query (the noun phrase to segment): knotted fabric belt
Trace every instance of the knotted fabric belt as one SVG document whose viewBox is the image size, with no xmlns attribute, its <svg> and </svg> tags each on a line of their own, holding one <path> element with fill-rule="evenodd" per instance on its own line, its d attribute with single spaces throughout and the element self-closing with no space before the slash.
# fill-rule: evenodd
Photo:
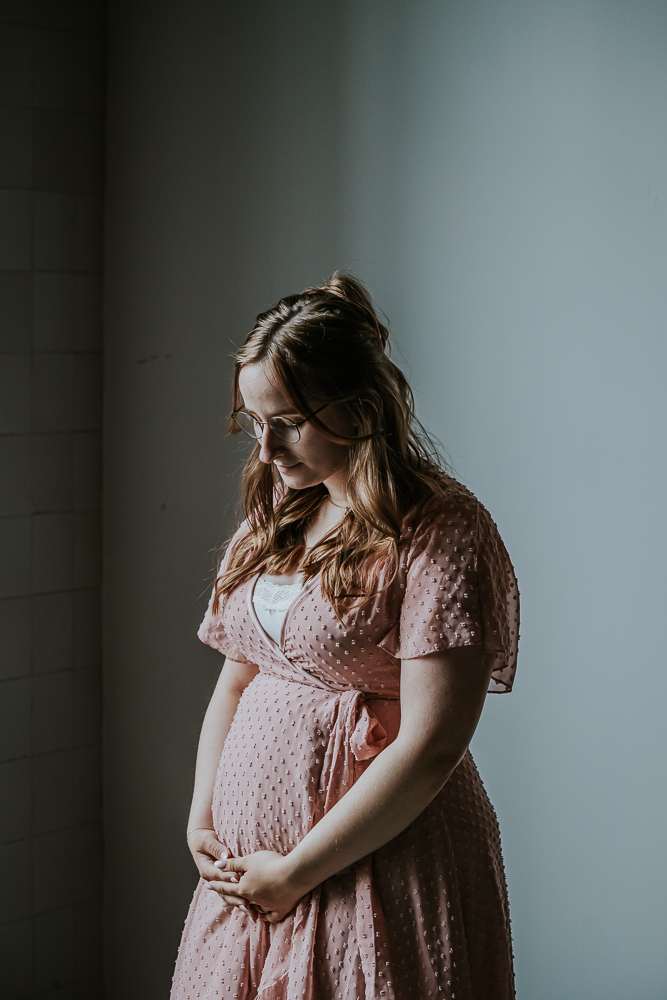
<svg viewBox="0 0 667 1000">
<path fill-rule="evenodd" d="M 371 759 L 385 747 L 387 735 L 379 721 L 364 701 L 364 692 L 354 689 L 341 694 L 324 758 L 313 819 L 313 825 L 326 814 L 355 782 L 355 763 Z M 290 1000 L 318 1000 L 315 994 L 314 953 L 321 892 L 319 885 L 297 907 L 293 916 L 276 925 L 270 950 L 285 957 L 274 962 L 268 954 L 257 996 L 263 1000 L 281 997 Z M 356 893 L 355 908 L 355 928 L 365 986 L 365 1000 L 396 1000 L 391 983 L 389 942 L 380 904 L 372 884 L 371 854 L 354 863 Z M 290 936 L 289 944 L 284 938 Z"/>
</svg>

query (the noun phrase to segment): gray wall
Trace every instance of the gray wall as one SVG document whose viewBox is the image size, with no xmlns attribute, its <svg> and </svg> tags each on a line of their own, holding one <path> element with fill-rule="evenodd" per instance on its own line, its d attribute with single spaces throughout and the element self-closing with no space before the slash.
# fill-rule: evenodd
<svg viewBox="0 0 667 1000">
<path fill-rule="evenodd" d="M 667 7 L 649 0 L 424 2 L 142 3 L 115 3 L 111 19 L 106 380 L 106 804 L 109 998 L 163 998 L 195 876 L 183 842 L 197 731 L 220 661 L 194 638 L 216 545 L 231 527 L 240 453 L 224 436 L 231 342 L 240 343 L 257 310 L 345 265 L 367 281 L 389 317 L 424 420 L 443 440 L 458 474 L 491 508 L 515 561 L 523 597 L 522 643 L 516 693 L 490 698 L 473 749 L 502 822 L 521 1000 L 661 998 L 667 987 L 662 931 L 665 924 L 664 801 L 664 653 L 659 638 L 665 562 L 664 492 L 665 266 Z"/>
<path fill-rule="evenodd" d="M 102 919 L 100 756 L 101 359 L 102 213 L 104 100 L 104 3 L 13 2 L 0 4 L 0 995 L 6 1000 L 40 997 L 94 1000 L 101 996 Z"/>
</svg>

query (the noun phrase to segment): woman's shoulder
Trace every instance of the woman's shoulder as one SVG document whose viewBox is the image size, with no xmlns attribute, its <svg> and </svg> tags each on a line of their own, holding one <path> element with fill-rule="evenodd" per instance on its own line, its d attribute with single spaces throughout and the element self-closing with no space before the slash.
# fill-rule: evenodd
<svg viewBox="0 0 667 1000">
<path fill-rule="evenodd" d="M 402 521 L 402 540 L 408 541 L 438 526 L 443 529 L 457 525 L 472 526 L 476 524 L 482 505 L 472 492 L 455 478 L 441 470 L 436 470 L 431 477 L 430 487 L 424 487 L 419 497 L 406 512 Z"/>
<path fill-rule="evenodd" d="M 231 556 L 236 546 L 246 536 L 251 533 L 251 528 L 249 520 L 246 516 L 221 547 L 218 563 L 218 568 L 217 577 L 221 576 L 225 570 Z"/>
<path fill-rule="evenodd" d="M 458 559 L 472 555 L 475 564 L 479 555 L 484 550 L 492 549 L 499 553 L 505 552 L 504 544 L 496 524 L 486 507 L 471 490 L 449 474 L 438 471 L 437 477 L 433 478 L 432 488 L 426 489 L 417 502 L 407 511 L 402 523 L 401 537 L 399 545 L 409 560 L 427 549 L 435 549 L 439 556 Z"/>
<path fill-rule="evenodd" d="M 404 539 L 398 580 L 404 592 L 398 638 L 394 637 L 390 651 L 399 658 L 410 658 L 452 646 L 482 644 L 486 652 L 493 653 L 495 660 L 490 691 L 510 691 L 516 665 L 519 613 L 519 594 L 514 570 L 497 528 L 488 512 L 471 491 L 452 477 L 443 473 L 434 486 L 406 514 L 404 521 Z"/>
</svg>

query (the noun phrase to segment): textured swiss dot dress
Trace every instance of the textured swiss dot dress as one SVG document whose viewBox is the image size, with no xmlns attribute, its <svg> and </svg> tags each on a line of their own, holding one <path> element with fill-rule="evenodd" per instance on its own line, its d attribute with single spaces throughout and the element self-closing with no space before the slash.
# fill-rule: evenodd
<svg viewBox="0 0 667 1000">
<path fill-rule="evenodd" d="M 400 661 L 459 646 L 479 645 L 496 659 L 489 691 L 510 691 L 515 671 L 518 636 L 518 591 L 513 568 L 493 520 L 472 494 L 454 480 L 446 479 L 447 499 L 431 497 L 412 508 L 404 519 L 400 544 L 400 569 L 394 582 L 339 621 L 322 595 L 317 577 L 298 592 L 284 617 L 278 642 L 261 627 L 252 598 L 260 574 L 229 593 L 218 613 L 206 612 L 199 638 L 231 658 L 256 664 L 260 671 L 244 691 L 223 748 L 214 791 L 213 820 L 217 835 L 235 857 L 266 849 L 287 854 L 349 788 L 398 730 Z M 278 924 L 252 920 L 237 907 L 228 907 L 200 881 L 188 913 L 175 970 L 171 1000 L 427 1000 L 509 1000 L 514 994 L 509 914 L 497 819 L 468 751 L 430 806 L 396 838 L 314 889 Z"/>
</svg>

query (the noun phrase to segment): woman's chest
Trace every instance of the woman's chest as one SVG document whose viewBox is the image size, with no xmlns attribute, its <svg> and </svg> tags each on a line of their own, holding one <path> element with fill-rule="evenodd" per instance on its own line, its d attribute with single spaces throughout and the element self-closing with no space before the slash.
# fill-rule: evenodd
<svg viewBox="0 0 667 1000">
<path fill-rule="evenodd" d="M 287 676 L 291 673 L 307 677 L 310 681 L 335 690 L 342 690 L 352 687 L 389 698 L 399 696 L 400 663 L 382 647 L 383 640 L 394 625 L 400 610 L 400 598 L 389 588 L 366 602 L 363 606 L 347 612 L 341 621 L 337 618 L 330 604 L 322 595 L 318 577 L 301 590 L 281 613 L 281 629 L 273 639 L 262 626 L 254 598 L 258 580 L 256 576 L 228 594 L 222 613 L 225 632 L 247 657 L 264 669 Z"/>
</svg>

